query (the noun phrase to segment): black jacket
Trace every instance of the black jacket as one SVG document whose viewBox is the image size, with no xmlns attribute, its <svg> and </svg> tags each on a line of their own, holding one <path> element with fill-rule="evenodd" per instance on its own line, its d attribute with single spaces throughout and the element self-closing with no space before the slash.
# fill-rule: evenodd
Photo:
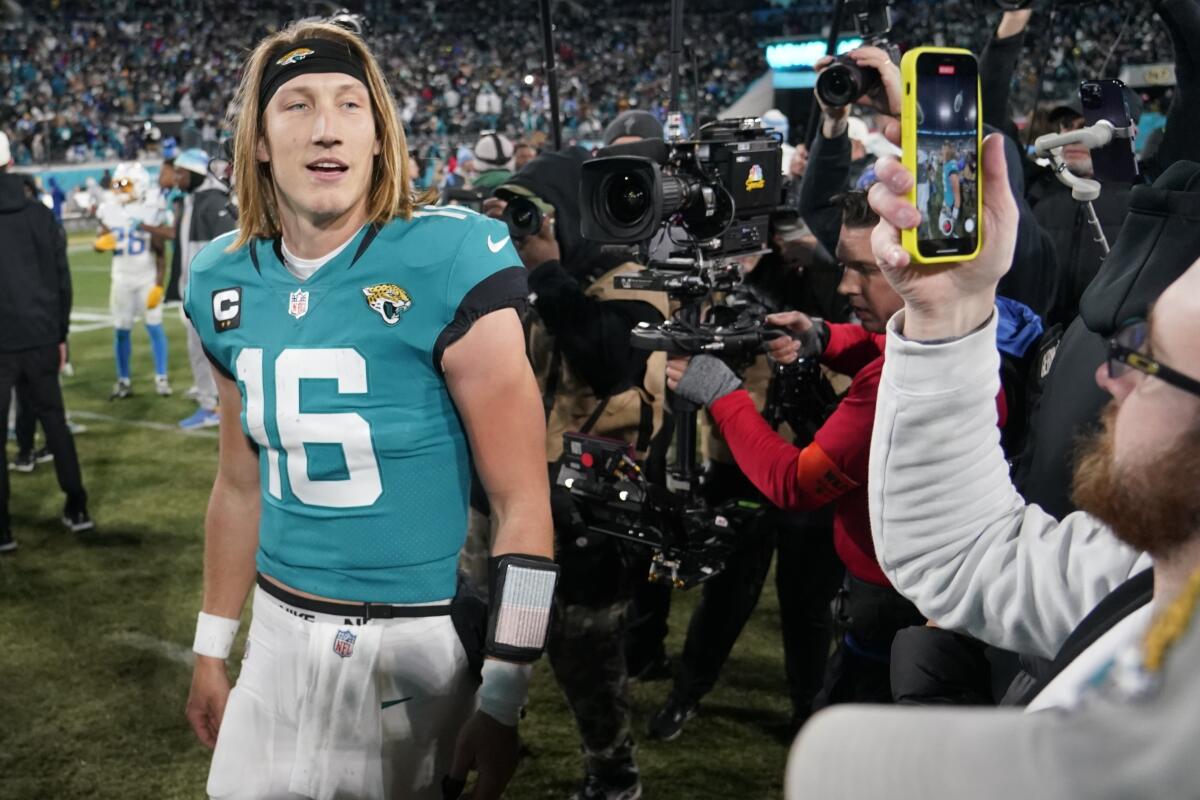
<svg viewBox="0 0 1200 800">
<path fill-rule="evenodd" d="M 1067 329 L 1060 342 L 1046 341 L 1037 364 L 1040 395 L 1031 421 L 1026 450 L 1015 466 L 1014 481 L 1027 502 L 1036 504 L 1060 519 L 1075 510 L 1070 491 L 1078 438 L 1096 428 L 1110 396 L 1095 385 L 1094 373 L 1107 356 L 1106 340 L 1125 322 L 1134 317 L 1147 317 L 1150 307 L 1166 287 L 1179 277 L 1200 255 L 1200 164 L 1181 160 L 1168 169 L 1153 186 L 1136 186 L 1131 195 L 1128 219 L 1113 243 L 1112 253 L 1080 299 L 1080 315 Z"/>
<path fill-rule="evenodd" d="M 648 352 L 632 349 L 629 332 L 639 322 L 658 323 L 663 317 L 652 305 L 639 301 L 610 300 L 602 302 L 584 293 L 592 282 L 627 258 L 605 254 L 598 244 L 584 240 L 580 232 L 579 188 L 582 164 L 588 155 L 580 148 L 569 148 L 561 152 L 540 154 L 508 182 L 526 187 L 555 208 L 555 231 L 562 255 L 562 261 L 549 261 L 528 272 L 528 285 L 533 298 L 533 306 L 570 366 L 599 396 L 614 394 L 641 382 L 648 356 Z"/>
<path fill-rule="evenodd" d="M 54 345 L 66 341 L 72 298 L 71 279 L 67 259 L 65 233 L 52 212 L 35 199 L 30 199 L 20 176 L 0 173 L 0 269 L 0 352 L 12 352 Z"/>
<path fill-rule="evenodd" d="M 1057 258 L 1054 303 L 1046 319 L 1048 324 L 1069 324 L 1078 313 L 1080 298 L 1100 269 L 1104 259 L 1104 252 L 1087 220 L 1085 206 L 1073 199 L 1069 189 L 1048 172 L 1030 190 L 1029 197 L 1037 223 L 1053 242 Z M 1131 185 L 1104 183 L 1102 192 L 1093 205 L 1110 246 L 1116 239 L 1129 212 Z"/>
</svg>

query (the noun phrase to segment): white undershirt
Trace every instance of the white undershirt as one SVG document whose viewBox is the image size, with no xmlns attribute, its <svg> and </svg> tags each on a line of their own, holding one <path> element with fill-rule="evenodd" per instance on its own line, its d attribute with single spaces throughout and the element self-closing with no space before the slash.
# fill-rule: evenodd
<svg viewBox="0 0 1200 800">
<path fill-rule="evenodd" d="M 285 242 L 281 241 L 281 248 L 284 259 L 284 264 L 288 271 L 301 281 L 306 281 L 320 268 L 340 254 L 350 243 L 354 238 L 354 234 L 344 242 L 333 250 L 323 256 L 313 259 L 302 259 L 290 252 Z"/>
</svg>

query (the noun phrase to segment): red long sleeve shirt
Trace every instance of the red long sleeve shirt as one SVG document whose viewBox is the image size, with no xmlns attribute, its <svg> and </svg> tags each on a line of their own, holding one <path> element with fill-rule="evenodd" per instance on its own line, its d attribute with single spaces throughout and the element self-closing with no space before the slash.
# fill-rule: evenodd
<svg viewBox="0 0 1200 800">
<path fill-rule="evenodd" d="M 780 437 L 763 419 L 749 394 L 741 389 L 714 402 L 709 410 L 739 467 L 763 494 L 779 507 L 791 510 L 810 510 L 837 500 L 833 521 L 834 548 L 851 576 L 880 586 L 890 586 L 877 562 L 871 533 L 866 486 L 872 429 L 886 337 L 852 324 L 828 324 L 830 338 L 820 361 L 835 371 L 853 377 L 848 392 L 803 452 Z M 1002 392 L 998 398 L 1002 426 L 1005 412 Z"/>
</svg>

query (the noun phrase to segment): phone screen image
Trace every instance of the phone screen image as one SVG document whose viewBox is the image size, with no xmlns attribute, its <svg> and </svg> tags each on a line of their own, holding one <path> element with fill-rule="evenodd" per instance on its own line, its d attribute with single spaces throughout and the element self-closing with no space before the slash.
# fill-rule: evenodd
<svg viewBox="0 0 1200 800">
<path fill-rule="evenodd" d="M 927 53 L 918 59 L 916 88 L 917 202 L 922 218 L 918 231 L 918 245 L 923 256 L 934 257 L 975 253 L 979 229 L 978 208 L 978 126 L 979 122 L 977 66 L 972 57 Z"/>
</svg>

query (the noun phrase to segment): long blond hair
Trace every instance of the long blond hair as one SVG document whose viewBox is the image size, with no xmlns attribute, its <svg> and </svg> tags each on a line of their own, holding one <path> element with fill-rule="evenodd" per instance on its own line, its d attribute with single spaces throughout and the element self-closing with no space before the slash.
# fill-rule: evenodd
<svg viewBox="0 0 1200 800">
<path fill-rule="evenodd" d="M 261 41 L 247 59 L 232 111 L 235 132 L 233 173 L 239 206 L 239 232 L 227 251 L 235 250 L 256 238 L 275 238 L 281 234 L 278 205 L 269 162 L 259 162 L 255 153 L 260 139 L 264 136 L 263 119 L 258 107 L 261 82 L 270 56 L 301 40 L 314 38 L 327 39 L 347 46 L 363 64 L 380 151 L 373 164 L 367 207 L 368 220 L 381 225 L 397 217 L 410 219 L 415 206 L 433 201 L 435 193 L 431 191 L 418 194 L 413 187 L 412 170 L 406 139 L 393 98 L 381 68 L 368 47 L 359 36 L 337 25 L 321 22 L 298 22 L 291 25 Z"/>
</svg>

